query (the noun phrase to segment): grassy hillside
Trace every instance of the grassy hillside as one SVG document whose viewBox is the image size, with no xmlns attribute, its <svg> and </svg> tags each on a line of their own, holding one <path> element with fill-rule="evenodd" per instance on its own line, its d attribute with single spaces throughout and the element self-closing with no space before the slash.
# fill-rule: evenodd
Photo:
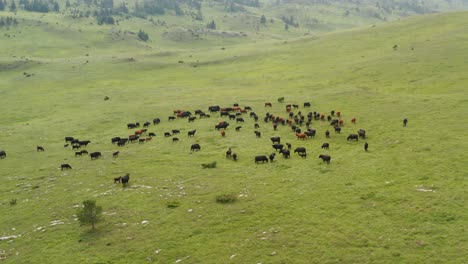
<svg viewBox="0 0 468 264">
<path fill-rule="evenodd" d="M 0 256 L 4 263 L 393 263 L 463 263 L 467 251 L 466 230 L 466 124 L 462 121 L 467 112 L 467 44 L 466 12 L 417 17 L 374 27 L 288 41 L 222 46 L 185 48 L 181 45 L 164 49 L 127 39 L 112 44 L 96 40 L 109 36 L 90 25 L 84 35 L 78 35 L 79 27 L 70 22 L 68 31 L 60 25 L 35 26 L 46 36 L 70 34 L 62 38 L 46 38 L 34 46 L 30 44 L 41 32 L 34 29 L 34 22 L 19 29 L 24 38 L 1 37 L 0 46 L 0 104 L 2 108 L 0 119 L 0 149 L 7 151 L 7 158 L 0 160 L 1 237 L 0 246 Z M 234 103 L 251 106 L 261 119 L 267 112 L 286 117 L 285 104 L 301 104 L 295 113 L 340 111 L 345 122 L 340 135 L 332 132 L 330 140 L 323 133 L 332 129 L 326 121 L 312 121 L 318 133 L 315 139 L 298 140 L 288 126 L 281 126 L 274 132 L 271 123 L 259 122 L 262 138 L 255 138 L 254 121 L 245 115 L 245 124 L 231 124 L 223 138 L 213 126 L 223 119 L 216 115 L 190 123 L 186 119 L 166 120 L 177 109 L 206 111 L 209 105 L 230 106 Z M 118 147 L 110 143 L 111 137 L 129 135 L 126 123 L 150 121 L 156 117 L 163 119 L 160 125 L 148 127 L 158 135 L 149 142 Z M 277 153 L 274 163 L 254 164 L 254 155 L 274 153 L 270 138 L 281 135 L 282 141 L 307 148 L 308 156 L 304 159 L 295 154 L 286 160 Z M 104 216 L 95 233 L 79 225 L 74 215 L 80 202 L 94 198 L 104 209 Z M 88 151 L 101 151 L 104 158 L 92 161 L 89 157 L 75 157 L 72 149 L 63 147 L 65 135 L 91 140 Z M 346 137 L 360 128 L 368 132 L 369 153 L 363 151 L 363 141 L 347 141 Z M 216 195 L 235 194 L 237 201 L 231 204 L 216 204 Z M 128 173 L 132 176 L 128 188 L 113 183 L 113 178 Z M 163 132 L 180 129 L 179 142 L 164 137 Z M 230 147 L 240 156 L 237 162 L 225 158 L 225 151 Z M 320 154 L 332 155 L 332 164 L 326 164 L 316 157 Z M 217 168 L 203 169 L 200 164 L 217 161 Z M 61 163 L 69 163 L 74 169 L 65 172 L 58 169 Z M 198 142 L 203 149 L 193 154 L 189 146 Z M 188 138 L 186 132 L 197 128 L 196 137 Z M 319 148 L 323 142 L 330 142 L 330 151 Z M 42 153 L 35 152 L 37 144 L 47 149 Z M 301 106 L 306 100 L 312 103 L 310 110 Z M 264 102 L 273 102 L 273 108 L 264 108 Z M 401 126 L 404 117 L 409 119 L 408 127 Z M 121 156 L 113 159 L 111 153 L 118 150 Z M 181 204 L 176 208 L 167 208 L 173 202 Z M 354 117 L 359 121 L 354 125 L 349 121 Z M 286 103 L 276 102 L 283 95 Z M 244 127 L 236 133 L 236 125 Z"/>
</svg>

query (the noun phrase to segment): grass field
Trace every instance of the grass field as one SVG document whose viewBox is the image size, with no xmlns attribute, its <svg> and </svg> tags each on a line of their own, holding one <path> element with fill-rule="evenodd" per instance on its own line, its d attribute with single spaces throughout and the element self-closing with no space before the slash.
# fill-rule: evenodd
<svg viewBox="0 0 468 264">
<path fill-rule="evenodd" d="M 48 37 L 60 35 L 53 24 L 15 29 L 26 32 L 22 38 L 0 38 L 0 79 L 0 147 L 8 156 L 0 161 L 1 237 L 16 236 L 0 241 L 0 257 L 4 263 L 396 263 L 464 263 L 468 247 L 466 231 L 467 127 L 464 117 L 468 114 L 467 74 L 468 64 L 466 12 L 422 16 L 367 28 L 279 42 L 268 41 L 227 45 L 187 48 L 183 46 L 146 48 L 131 41 L 121 41 L 112 46 L 99 38 L 108 36 L 88 27 L 79 46 L 74 41 L 79 38 L 72 29 L 67 37 L 48 42 Z M 300 142 L 286 125 L 274 132 L 270 123 L 259 122 L 262 138 L 255 138 L 253 121 L 248 116 L 238 133 L 232 120 L 224 138 L 213 127 L 223 119 L 216 115 L 190 123 L 185 119 L 166 121 L 175 109 L 207 111 L 209 105 L 230 106 L 234 103 L 251 106 L 261 119 L 267 112 L 286 117 L 285 104 L 312 102 L 311 110 L 302 108 L 292 111 L 341 111 L 345 123 L 341 134 L 332 134 L 330 139 L 324 138 L 324 131 L 331 128 L 327 122 L 315 121 L 311 125 L 319 131 L 316 138 Z M 126 123 L 150 121 L 157 116 L 163 120 L 160 125 L 148 127 L 158 135 L 150 142 L 119 147 L 109 143 L 112 137 L 129 135 Z M 308 148 L 308 156 L 305 160 L 294 154 L 288 161 L 278 154 L 273 163 L 255 165 L 253 156 L 275 152 L 269 139 L 280 135 L 283 141 Z M 85 199 L 95 199 L 104 209 L 103 219 L 93 233 L 88 226 L 81 227 L 75 219 L 76 207 Z M 103 159 L 91 161 L 89 157 L 76 157 L 71 149 L 63 147 L 65 135 L 93 141 L 86 150 L 103 152 Z M 347 134 L 356 132 L 360 127 L 368 132 L 369 152 L 364 152 L 363 143 L 346 141 Z M 235 194 L 238 200 L 231 204 L 216 204 L 216 195 Z M 131 176 L 129 187 L 113 184 L 113 178 L 129 172 Z M 173 142 L 162 133 L 180 128 L 179 142 Z M 240 156 L 237 162 L 225 158 L 224 153 L 230 147 Z M 332 155 L 329 166 L 317 158 L 320 153 Z M 202 169 L 201 164 L 217 161 L 217 168 Z M 200 152 L 192 153 L 189 146 L 198 142 L 202 147 Z M 61 172 L 60 163 L 69 163 L 74 169 Z M 197 128 L 196 136 L 188 139 L 186 132 Z M 319 149 L 323 142 L 330 142 L 330 150 Z M 35 152 L 38 144 L 46 148 L 44 153 Z M 404 117 L 410 119 L 407 127 L 401 126 Z M 111 153 L 118 150 L 121 156 L 113 159 Z M 272 102 L 273 108 L 264 108 L 264 102 Z M 181 204 L 176 208 L 167 208 L 173 202 Z M 278 97 L 285 97 L 285 103 L 277 103 Z M 349 121 L 354 117 L 359 121 L 354 125 Z"/>
</svg>

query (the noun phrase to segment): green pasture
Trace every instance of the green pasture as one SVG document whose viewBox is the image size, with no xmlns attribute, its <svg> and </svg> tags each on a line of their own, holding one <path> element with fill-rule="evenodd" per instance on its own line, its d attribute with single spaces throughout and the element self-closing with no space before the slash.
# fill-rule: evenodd
<svg viewBox="0 0 468 264">
<path fill-rule="evenodd" d="M 468 246 L 466 233 L 467 127 L 464 117 L 468 114 L 467 77 L 468 64 L 466 12 L 421 16 L 383 25 L 284 41 L 265 40 L 254 43 L 234 43 L 214 42 L 210 47 L 178 45 L 171 46 L 145 45 L 129 39 L 109 44 L 101 38 L 108 38 L 107 27 L 97 30 L 90 25 L 83 28 L 83 37 L 76 35 L 78 27 L 71 22 L 69 36 L 48 42 L 62 25 L 23 26 L 9 30 L 29 33 L 18 39 L 0 37 L 0 76 L 0 149 L 7 152 L 7 158 L 0 160 L 0 229 L 1 237 L 16 236 L 0 240 L 0 257 L 3 263 L 442 263 L 464 263 Z M 285 105 L 289 103 L 301 105 L 294 113 L 341 111 L 345 123 L 341 134 L 335 134 L 327 122 L 313 121 L 312 126 L 318 130 L 316 138 L 300 141 L 287 125 L 275 131 L 261 119 L 267 112 L 286 117 Z M 244 114 L 245 124 L 239 124 L 216 115 L 190 123 L 186 119 L 168 120 L 175 109 L 208 111 L 210 105 L 230 106 L 234 103 L 251 107 L 259 116 L 261 138 L 255 138 L 253 120 Z M 112 137 L 130 135 L 126 123 L 150 121 L 158 116 L 162 123 L 148 129 L 158 135 L 149 142 L 118 147 L 110 143 Z M 281 135 L 282 141 L 307 148 L 308 156 L 304 159 L 293 153 L 288 161 L 277 153 L 274 163 L 254 164 L 254 156 L 273 153 L 270 138 Z M 75 215 L 78 205 L 86 199 L 95 199 L 104 210 L 103 220 L 93 233 L 88 226 L 80 227 Z M 64 148 L 65 135 L 93 142 L 85 149 L 103 152 L 103 158 L 75 157 L 71 148 Z M 369 153 L 363 150 L 364 140 L 346 142 L 346 136 L 362 128 L 368 132 Z M 130 172 L 130 185 L 125 188 L 113 182 L 113 178 Z M 216 203 L 216 195 L 234 194 L 238 200 L 230 204 Z M 230 122 L 224 138 L 213 126 L 223 120 Z M 173 129 L 182 130 L 177 143 L 162 134 Z M 240 156 L 237 162 L 224 158 L 229 147 Z M 331 164 L 325 164 L 318 157 L 319 153 L 332 155 Z M 199 143 L 203 149 L 195 153 L 189 151 L 192 143 Z M 217 168 L 203 169 L 201 164 L 215 161 Z M 74 169 L 61 172 L 61 163 L 69 163 Z M 187 137 L 187 130 L 198 129 L 194 138 Z M 323 142 L 330 142 L 330 150 L 319 149 Z M 332 130 L 330 140 L 323 135 L 326 129 Z M 409 118 L 408 127 L 401 126 L 404 117 Z M 311 102 L 311 109 L 302 108 L 303 102 Z M 45 147 L 46 152 L 35 152 L 38 145 Z M 112 159 L 112 153 L 118 149 L 121 156 Z M 272 102 L 273 107 L 265 109 L 264 102 Z M 167 208 L 173 202 L 181 204 L 176 208 Z M 276 102 L 279 97 L 285 97 L 285 103 Z"/>
</svg>

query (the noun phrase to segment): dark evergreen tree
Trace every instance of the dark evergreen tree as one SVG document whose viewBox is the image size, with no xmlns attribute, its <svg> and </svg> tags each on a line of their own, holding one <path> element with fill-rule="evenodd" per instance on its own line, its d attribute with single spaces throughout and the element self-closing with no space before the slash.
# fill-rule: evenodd
<svg viewBox="0 0 468 264">
<path fill-rule="evenodd" d="M 15 12 L 17 11 L 17 7 L 15 1 L 16 0 L 12 0 L 11 4 L 10 5 L 10 11 Z"/>
<path fill-rule="evenodd" d="M 140 40 L 145 41 L 145 42 L 149 40 L 149 37 L 147 33 L 140 29 L 138 33 L 138 37 Z"/>
<path fill-rule="evenodd" d="M 212 22 L 210 22 L 207 26 L 208 29 L 216 30 L 216 25 L 213 19 Z"/>
<path fill-rule="evenodd" d="M 263 14 L 260 20 L 260 23 L 265 24 L 267 20 L 265 16 Z"/>
<path fill-rule="evenodd" d="M 0 1 L 0 11 L 4 11 L 5 9 L 5 5 L 3 1 L 1 0 Z"/>
</svg>

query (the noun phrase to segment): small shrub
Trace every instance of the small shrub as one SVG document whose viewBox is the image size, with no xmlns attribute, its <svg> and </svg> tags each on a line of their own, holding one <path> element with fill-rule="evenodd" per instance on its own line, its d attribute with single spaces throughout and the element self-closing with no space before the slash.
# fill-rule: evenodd
<svg viewBox="0 0 468 264">
<path fill-rule="evenodd" d="M 17 204 L 17 199 L 11 199 L 13 200 L 9 200 L 11 201 L 9 202 L 11 206 L 13 206 Z"/>
<path fill-rule="evenodd" d="M 216 166 L 217 162 L 215 160 L 214 162 L 201 164 L 202 168 L 216 168 Z"/>
<path fill-rule="evenodd" d="M 233 203 L 237 200 L 237 196 L 236 195 L 231 193 L 232 194 L 226 194 L 218 195 L 216 198 L 216 202 L 218 203 L 222 203 L 224 204 L 229 203 Z"/>
<path fill-rule="evenodd" d="M 176 201 L 168 201 L 167 203 L 167 207 L 170 208 L 176 208 L 180 206 L 180 202 Z"/>
<path fill-rule="evenodd" d="M 283 103 L 284 101 L 284 97 L 280 97 L 276 100 L 280 103 Z"/>
<path fill-rule="evenodd" d="M 33 188 L 31 189 L 37 189 L 41 187 L 37 185 L 36 185 L 31 187 Z"/>
</svg>

